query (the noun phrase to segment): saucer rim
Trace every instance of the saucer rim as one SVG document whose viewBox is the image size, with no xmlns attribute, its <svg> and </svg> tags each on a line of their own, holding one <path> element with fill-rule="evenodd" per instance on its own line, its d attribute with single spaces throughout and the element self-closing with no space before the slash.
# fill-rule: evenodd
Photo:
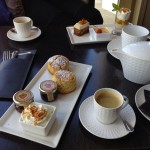
<svg viewBox="0 0 150 150">
<path fill-rule="evenodd" d="M 12 37 L 11 34 L 15 34 L 14 35 L 18 33 L 14 33 L 10 30 L 15 28 L 13 26 L 12 28 L 8 30 L 7 35 L 7 37 L 11 40 L 19 42 L 24 42 L 33 40 L 37 38 L 41 35 L 41 29 L 38 27 L 34 26 L 31 28 L 38 28 L 38 30 L 33 32 L 37 33 L 36 34 L 36 35 L 25 38 L 23 38 L 17 39 Z"/>
<path fill-rule="evenodd" d="M 126 130 L 126 134 L 125 134 L 122 136 L 120 136 L 112 138 L 104 137 L 100 135 L 98 135 L 94 133 L 87 127 L 82 119 L 81 114 L 81 109 L 83 106 L 83 104 L 84 106 L 86 102 L 89 103 L 90 103 L 91 100 L 92 102 L 92 96 L 91 96 L 87 98 L 81 103 L 81 104 L 79 108 L 79 119 L 84 128 L 89 132 L 95 136 L 103 139 L 111 139 L 109 140 L 117 139 L 121 138 L 129 134 L 130 132 Z M 128 104 L 127 106 L 128 108 L 129 106 L 132 111 L 134 120 L 133 127 L 135 127 L 136 123 L 136 116 L 134 111 L 132 107 Z M 111 125 L 115 124 L 113 123 L 111 124 L 109 125 Z M 123 126 L 123 123 L 122 124 Z"/>
<path fill-rule="evenodd" d="M 121 50 L 121 36 L 119 36 L 116 38 L 111 40 L 107 45 L 107 49 L 109 53 L 110 54 L 111 54 L 111 56 L 115 57 L 113 58 L 120 59 L 112 53 L 111 52 L 111 50 L 116 49 Z M 115 48 L 111 47 L 115 44 Z"/>
<path fill-rule="evenodd" d="M 144 91 L 142 92 L 142 90 L 147 89 L 145 90 L 150 90 L 150 84 L 146 84 L 148 85 L 145 85 L 139 88 L 136 93 L 135 96 L 135 102 L 136 106 L 141 114 L 149 121 L 150 121 L 150 117 L 143 112 L 139 107 L 140 107 L 138 104 L 139 100 L 140 102 L 141 100 L 138 95 L 138 93 L 139 95 L 141 91 L 143 94 L 144 97 Z M 144 100 L 143 104 L 145 102 Z"/>
</svg>

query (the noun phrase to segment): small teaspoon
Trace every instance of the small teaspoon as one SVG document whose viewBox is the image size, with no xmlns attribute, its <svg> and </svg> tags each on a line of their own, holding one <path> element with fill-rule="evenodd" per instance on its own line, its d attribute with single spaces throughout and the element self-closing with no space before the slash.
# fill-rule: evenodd
<svg viewBox="0 0 150 150">
<path fill-rule="evenodd" d="M 127 131 L 132 132 L 134 131 L 134 128 L 124 119 L 123 118 L 120 114 L 120 119 L 121 119 Z"/>
</svg>

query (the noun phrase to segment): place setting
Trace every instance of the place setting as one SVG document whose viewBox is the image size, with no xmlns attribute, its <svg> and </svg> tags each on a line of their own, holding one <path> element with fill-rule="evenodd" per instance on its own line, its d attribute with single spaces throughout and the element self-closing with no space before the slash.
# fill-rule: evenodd
<svg viewBox="0 0 150 150">
<path fill-rule="evenodd" d="M 33 21 L 32 19 L 28 17 L 23 16 L 21 17 L 17 17 L 13 19 L 13 21 L 14 27 L 10 29 L 7 33 L 7 37 L 10 39 L 14 41 L 23 42 L 33 40 L 37 38 L 41 35 L 41 30 L 37 27 L 33 26 Z"/>
<path fill-rule="evenodd" d="M 121 93 L 114 89 L 108 88 L 104 88 L 97 90 L 93 95 L 84 100 L 80 106 L 79 111 L 79 118 L 81 122 L 81 123 L 85 128 L 88 131 L 92 134 L 98 137 L 106 139 L 117 139 L 125 136 L 130 133 L 134 131 L 134 129 L 136 122 L 136 116 L 133 109 L 132 108 L 129 104 L 129 101 L 127 97 L 122 95 Z"/>
</svg>

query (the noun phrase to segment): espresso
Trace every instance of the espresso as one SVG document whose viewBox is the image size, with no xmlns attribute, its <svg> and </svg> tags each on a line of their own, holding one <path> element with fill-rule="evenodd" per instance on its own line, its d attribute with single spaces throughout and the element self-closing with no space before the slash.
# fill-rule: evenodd
<svg viewBox="0 0 150 150">
<path fill-rule="evenodd" d="M 27 23 L 27 21 L 25 20 L 17 20 L 16 23 Z"/>
<path fill-rule="evenodd" d="M 99 104 L 104 107 L 109 108 L 115 108 L 121 105 L 122 103 L 122 102 L 118 96 L 112 93 L 101 93 L 96 99 L 96 100 L 98 103 Z"/>
</svg>

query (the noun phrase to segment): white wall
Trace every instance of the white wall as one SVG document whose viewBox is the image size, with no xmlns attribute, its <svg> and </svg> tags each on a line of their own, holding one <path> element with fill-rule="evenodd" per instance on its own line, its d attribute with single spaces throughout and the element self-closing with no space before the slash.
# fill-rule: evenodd
<svg viewBox="0 0 150 150">
<path fill-rule="evenodd" d="M 102 0 L 95 0 L 95 3 L 102 3 Z"/>
<path fill-rule="evenodd" d="M 112 3 L 113 3 L 117 4 L 118 2 L 118 0 L 102 0 L 102 8 L 107 10 L 111 12 L 112 12 L 112 8 L 113 10 Z M 113 12 L 113 13 L 117 13 L 115 12 Z"/>
</svg>

